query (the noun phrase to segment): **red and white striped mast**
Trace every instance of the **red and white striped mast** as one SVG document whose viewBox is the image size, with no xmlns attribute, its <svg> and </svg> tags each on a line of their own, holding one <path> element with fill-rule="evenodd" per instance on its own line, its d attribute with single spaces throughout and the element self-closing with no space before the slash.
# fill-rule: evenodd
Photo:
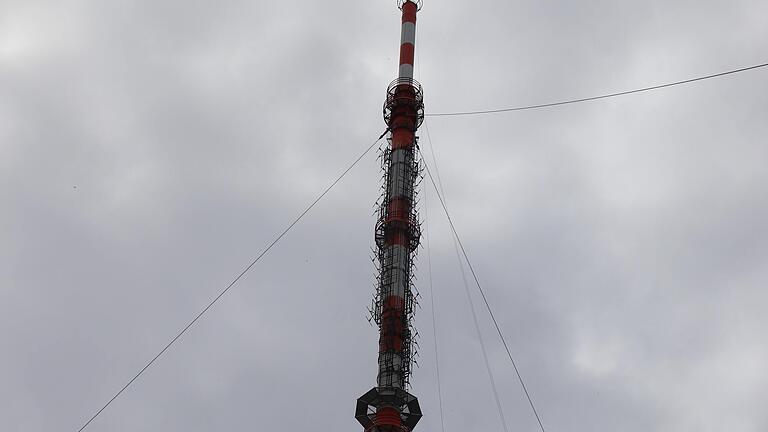
<svg viewBox="0 0 768 432">
<path fill-rule="evenodd" d="M 415 300 L 413 292 L 413 260 L 420 237 L 418 217 L 414 204 L 416 195 L 415 187 L 420 173 L 417 155 L 417 130 L 424 118 L 423 92 L 420 84 L 413 79 L 415 46 L 416 15 L 421 6 L 421 0 L 399 0 L 398 5 L 402 12 L 400 56 L 398 78 L 388 86 L 383 112 L 390 135 L 388 139 L 390 146 L 383 152 L 384 188 L 379 204 L 379 218 L 375 231 L 378 269 L 377 288 L 372 309 L 372 317 L 379 327 L 379 345 L 377 385 L 357 400 L 356 418 L 367 432 L 407 432 L 412 430 L 422 416 L 417 398 L 407 392 L 414 351 L 414 330 L 412 324 Z"/>
</svg>

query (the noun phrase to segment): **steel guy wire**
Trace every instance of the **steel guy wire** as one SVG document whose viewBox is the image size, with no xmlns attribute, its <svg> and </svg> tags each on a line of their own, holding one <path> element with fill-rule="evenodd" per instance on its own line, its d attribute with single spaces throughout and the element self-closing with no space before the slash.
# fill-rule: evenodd
<svg viewBox="0 0 768 432">
<path fill-rule="evenodd" d="M 324 197 L 377 145 L 390 129 L 388 129 L 364 151 L 303 211 L 254 259 L 220 292 L 179 332 L 137 373 L 77 430 L 81 432 L 87 427 L 115 400 L 167 351 L 193 325 L 223 296 L 257 263 Z"/>
<path fill-rule="evenodd" d="M 425 189 L 424 194 L 424 206 L 426 218 L 425 224 L 426 238 L 426 243 L 428 262 L 428 271 L 429 281 L 432 325 L 435 356 L 435 364 L 437 383 L 438 398 L 440 413 L 441 431 L 445 432 L 444 412 L 443 405 L 441 378 L 439 366 L 439 355 L 437 335 L 436 316 L 434 296 L 432 270 L 431 252 L 430 249 L 429 219 L 427 197 L 427 192 Z M 418 61 L 416 68 L 421 79 L 421 65 L 420 50 L 416 50 Z"/>
<path fill-rule="evenodd" d="M 439 362 L 439 353 L 437 335 L 436 313 L 435 306 L 432 267 L 429 226 L 430 227 L 427 197 L 427 190 L 424 191 L 425 226 L 425 240 L 427 252 L 429 287 L 429 291 L 431 310 L 431 315 L 433 334 L 434 349 L 435 355 L 435 367 L 437 383 L 437 390 L 440 414 L 441 431 L 445 432 L 444 411 L 443 407 L 442 390 Z"/>
<path fill-rule="evenodd" d="M 572 104 L 609 98 L 632 94 L 669 87 L 710 79 L 752 70 L 768 66 L 768 62 L 755 65 L 704 76 L 697 77 L 674 82 L 657 85 L 630 90 L 583 98 L 532 105 L 495 109 L 471 111 L 432 113 L 431 112 L 424 115 L 432 117 L 451 116 L 461 116 L 478 115 L 529 110 Z"/>
<path fill-rule="evenodd" d="M 448 210 L 444 199 L 433 176 L 425 159 L 422 153 L 422 158 L 425 162 L 425 169 L 432 185 L 436 193 L 454 236 L 461 250 L 463 256 L 471 273 L 492 321 L 505 349 L 530 406 L 540 428 L 541 432 L 546 432 L 537 409 L 530 394 L 512 354 L 500 328 L 488 300 L 470 260 Z"/>
<path fill-rule="evenodd" d="M 496 384 L 495 378 L 489 362 L 487 351 L 480 327 L 479 322 L 468 284 L 464 267 L 455 236 L 452 234 L 452 239 L 457 261 L 461 275 L 464 289 L 467 299 L 477 337 L 481 350 L 481 352 L 491 387 L 492 392 L 501 424 L 504 431 L 509 432 L 509 430 L 503 410 Z M 428 127 L 425 121 L 424 125 L 430 147 L 431 154 L 442 196 L 445 197 L 435 153 Z M 422 161 L 424 159 L 422 153 Z M 427 168 L 425 160 L 425 168 Z"/>
</svg>

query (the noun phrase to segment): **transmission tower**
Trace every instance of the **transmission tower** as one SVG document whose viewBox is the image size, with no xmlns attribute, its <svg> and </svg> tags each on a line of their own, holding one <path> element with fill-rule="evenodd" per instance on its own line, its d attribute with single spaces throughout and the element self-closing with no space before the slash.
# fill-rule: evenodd
<svg viewBox="0 0 768 432">
<path fill-rule="evenodd" d="M 408 392 L 409 382 L 415 347 L 415 330 L 412 323 L 416 298 L 413 293 L 413 261 L 420 239 L 420 225 L 415 207 L 417 182 L 420 176 L 420 169 L 417 157 L 417 130 L 424 118 L 423 94 L 421 85 L 413 79 L 415 44 L 416 16 L 422 0 L 399 0 L 398 5 L 402 12 L 400 56 L 398 77 L 388 86 L 382 114 L 389 130 L 388 146 L 382 154 L 383 190 L 379 202 L 378 221 L 375 228 L 377 275 L 377 287 L 371 310 L 372 318 L 379 327 L 379 341 L 377 385 L 357 400 L 356 417 L 366 432 L 407 432 L 413 429 L 422 416 L 417 398 Z"/>
</svg>

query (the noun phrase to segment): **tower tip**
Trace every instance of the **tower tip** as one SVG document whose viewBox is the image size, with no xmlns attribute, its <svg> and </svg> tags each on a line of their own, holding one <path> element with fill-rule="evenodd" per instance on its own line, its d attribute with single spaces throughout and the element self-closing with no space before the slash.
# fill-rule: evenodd
<svg viewBox="0 0 768 432">
<path fill-rule="evenodd" d="M 411 3 L 415 4 L 417 11 L 422 9 L 422 0 L 398 0 L 397 5 L 398 3 L 398 8 L 402 10 L 405 4 L 407 3 Z"/>
</svg>

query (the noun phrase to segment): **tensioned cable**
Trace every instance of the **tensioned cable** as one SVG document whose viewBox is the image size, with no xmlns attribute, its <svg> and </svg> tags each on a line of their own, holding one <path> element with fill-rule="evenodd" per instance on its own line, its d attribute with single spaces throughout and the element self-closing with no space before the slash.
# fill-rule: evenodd
<svg viewBox="0 0 768 432">
<path fill-rule="evenodd" d="M 469 258 L 465 248 L 456 229 L 443 197 L 440 192 L 433 176 L 422 154 L 422 158 L 425 162 L 425 169 L 440 202 L 448 221 L 455 238 L 460 248 L 464 258 L 469 268 L 474 280 L 496 329 L 515 371 L 515 372 L 528 401 L 534 415 L 542 432 L 546 432 L 537 409 L 527 388 L 517 365 L 512 355 L 508 345 L 503 335 L 487 298 Z"/>
<path fill-rule="evenodd" d="M 437 385 L 437 390 L 440 414 L 441 431 L 445 432 L 444 413 L 443 406 L 441 378 L 439 364 L 439 353 L 437 335 L 436 313 L 435 306 L 433 282 L 432 266 L 429 229 L 430 225 L 430 220 L 428 211 L 427 194 L 425 190 L 424 197 L 424 205 L 426 217 L 425 220 L 425 235 L 427 254 L 428 267 L 429 289 L 431 312 L 431 317 L 433 333 L 433 337 L 435 360 L 435 366 Z"/>
<path fill-rule="evenodd" d="M 435 365 L 437 384 L 438 400 L 440 413 L 441 431 L 445 432 L 444 412 L 443 405 L 442 392 L 441 377 L 439 365 L 439 355 L 437 335 L 436 316 L 433 283 L 432 266 L 430 244 L 429 224 L 430 220 L 429 216 L 426 189 L 424 195 L 424 206 L 426 218 L 425 223 L 427 256 L 428 260 L 429 291 L 430 297 L 433 335 L 435 358 Z M 418 60 L 417 67 L 417 72 L 421 79 L 421 65 L 420 52 L 418 49 L 416 52 Z M 430 144 L 431 147 L 431 139 Z"/>
<path fill-rule="evenodd" d="M 484 362 L 489 378 L 493 395 L 496 405 L 502 427 L 505 432 L 510 432 L 503 411 L 503 410 L 495 380 L 490 364 L 485 343 L 483 338 L 474 304 L 467 281 L 463 263 L 459 254 L 459 250 L 454 236 L 453 240 L 459 266 L 466 295 L 473 320 L 477 338 L 479 342 Z"/>
<path fill-rule="evenodd" d="M 208 305 L 193 319 L 161 350 L 134 376 L 103 406 L 77 431 L 81 432 L 95 419 L 115 400 L 137 379 L 151 366 L 193 325 L 257 263 L 332 189 L 350 171 L 367 155 L 386 134 L 389 128 L 384 133 L 353 161 L 351 165 L 345 170 L 302 212 L 243 270 L 235 277 L 233 281 L 208 303 Z"/>
<path fill-rule="evenodd" d="M 761 68 L 768 66 L 768 62 L 756 65 L 699 77 L 663 84 L 631 90 L 577 99 L 532 105 L 506 108 L 471 111 L 435 113 L 427 113 L 426 116 L 436 117 L 443 116 L 458 116 L 477 115 L 517 111 L 537 109 L 565 105 L 597 100 L 653 90 L 695 82 L 724 76 Z"/>
<path fill-rule="evenodd" d="M 487 351 L 480 327 L 479 322 L 468 284 L 456 237 L 452 236 L 456 256 L 462 278 L 464 288 L 467 298 L 477 336 L 479 342 L 484 363 L 489 379 L 493 396 L 495 401 L 500 421 L 505 432 L 510 432 L 503 411 L 503 410 L 492 369 L 488 357 Z M 445 194 L 439 171 L 437 161 L 428 127 L 425 121 L 425 129 L 430 147 L 432 157 L 442 195 L 441 203 L 445 198 Z M 428 168 L 425 160 L 425 168 Z M 424 159 L 422 154 L 422 161 Z"/>
</svg>

